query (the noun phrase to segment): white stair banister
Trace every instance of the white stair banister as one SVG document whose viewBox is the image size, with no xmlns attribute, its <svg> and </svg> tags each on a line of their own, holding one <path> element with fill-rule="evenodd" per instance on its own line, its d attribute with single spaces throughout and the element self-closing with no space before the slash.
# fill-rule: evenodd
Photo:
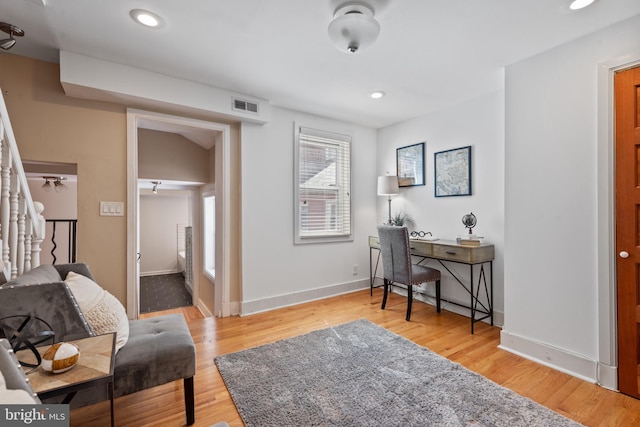
<svg viewBox="0 0 640 427">
<path fill-rule="evenodd" d="M 11 278 L 17 277 L 18 273 L 17 257 L 18 249 L 18 212 L 19 208 L 18 204 L 20 192 L 20 182 L 16 174 L 12 172 L 11 176 L 10 201 L 9 235 L 10 256 L 11 270 Z"/>
<path fill-rule="evenodd" d="M 3 137 L 1 149 L 2 157 L 0 169 L 0 233 L 2 241 L 2 261 L 6 269 L 10 270 L 10 255 L 9 237 L 10 201 L 9 201 L 11 181 L 11 152 L 9 148 L 9 142 Z"/>
<path fill-rule="evenodd" d="M 31 250 L 31 268 L 37 268 L 40 264 L 40 260 L 41 244 L 45 237 L 46 220 L 42 214 L 44 210 L 44 205 L 40 202 L 34 202 L 34 205 L 36 213 L 36 217 L 32 219 L 33 228 Z"/>
<path fill-rule="evenodd" d="M 24 266 L 23 271 L 26 272 L 31 271 L 32 246 L 33 221 L 27 216 L 25 218 L 24 249 Z M 24 205 L 26 211 L 26 202 Z"/>
<path fill-rule="evenodd" d="M 45 208 L 40 202 L 37 210 L 31 196 L 21 159 L 4 100 L 4 96 L 0 96 L 0 238 L 1 253 L 0 284 L 12 278 L 22 274 L 39 265 L 40 245 L 44 239 L 45 233 L 45 220 L 41 213 Z"/>
</svg>

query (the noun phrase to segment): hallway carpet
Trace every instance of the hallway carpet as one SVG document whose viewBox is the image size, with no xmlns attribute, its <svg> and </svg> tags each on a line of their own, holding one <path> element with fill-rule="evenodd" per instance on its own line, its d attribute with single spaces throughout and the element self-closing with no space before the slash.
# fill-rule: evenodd
<svg viewBox="0 0 640 427">
<path fill-rule="evenodd" d="M 184 276 L 179 272 L 174 274 L 170 274 L 140 277 L 140 313 L 147 313 L 192 305 L 192 297 L 185 284 Z"/>
</svg>

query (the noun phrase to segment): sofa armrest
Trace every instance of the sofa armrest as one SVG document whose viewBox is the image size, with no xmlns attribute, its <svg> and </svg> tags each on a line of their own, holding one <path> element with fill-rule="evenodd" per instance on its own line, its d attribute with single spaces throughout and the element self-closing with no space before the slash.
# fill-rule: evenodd
<svg viewBox="0 0 640 427">
<path fill-rule="evenodd" d="M 16 357 L 9 343 L 6 339 L 0 339 L 0 371 L 4 380 L 7 390 L 24 390 L 34 400 L 30 403 L 41 403 L 36 393 L 33 390 Z M 3 403 L 1 397 L 0 399 L 0 403 Z"/>
<path fill-rule="evenodd" d="M 28 316 L 33 316 L 43 320 L 49 324 L 55 335 L 55 342 L 84 338 L 93 335 L 93 331 L 85 318 L 66 283 L 62 282 L 44 284 L 0 287 L 0 318 L 4 324 L 17 329 L 22 319 L 14 316 Z"/>
<path fill-rule="evenodd" d="M 62 280 L 62 278 L 54 266 L 48 265 L 41 265 L 16 278 L 13 279 L 2 285 L 4 287 L 17 286 L 41 284 L 45 283 L 58 282 Z"/>
</svg>

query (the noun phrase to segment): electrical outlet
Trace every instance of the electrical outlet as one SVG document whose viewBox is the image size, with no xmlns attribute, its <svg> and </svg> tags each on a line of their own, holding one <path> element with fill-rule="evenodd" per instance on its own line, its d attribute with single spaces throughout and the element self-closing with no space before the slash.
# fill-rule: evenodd
<svg viewBox="0 0 640 427">
<path fill-rule="evenodd" d="M 358 275 L 358 265 L 356 264 L 355 263 L 352 267 L 352 274 L 354 275 Z"/>
</svg>

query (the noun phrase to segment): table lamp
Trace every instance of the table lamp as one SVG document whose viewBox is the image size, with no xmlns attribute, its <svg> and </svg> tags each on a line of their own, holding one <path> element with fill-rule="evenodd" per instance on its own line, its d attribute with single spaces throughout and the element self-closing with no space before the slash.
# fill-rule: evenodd
<svg viewBox="0 0 640 427">
<path fill-rule="evenodd" d="M 383 196 L 388 196 L 388 224 L 391 225 L 391 196 L 394 195 L 399 194 L 399 188 L 398 183 L 397 176 L 391 176 L 388 175 L 384 176 L 379 176 L 377 186 L 377 194 Z"/>
</svg>

